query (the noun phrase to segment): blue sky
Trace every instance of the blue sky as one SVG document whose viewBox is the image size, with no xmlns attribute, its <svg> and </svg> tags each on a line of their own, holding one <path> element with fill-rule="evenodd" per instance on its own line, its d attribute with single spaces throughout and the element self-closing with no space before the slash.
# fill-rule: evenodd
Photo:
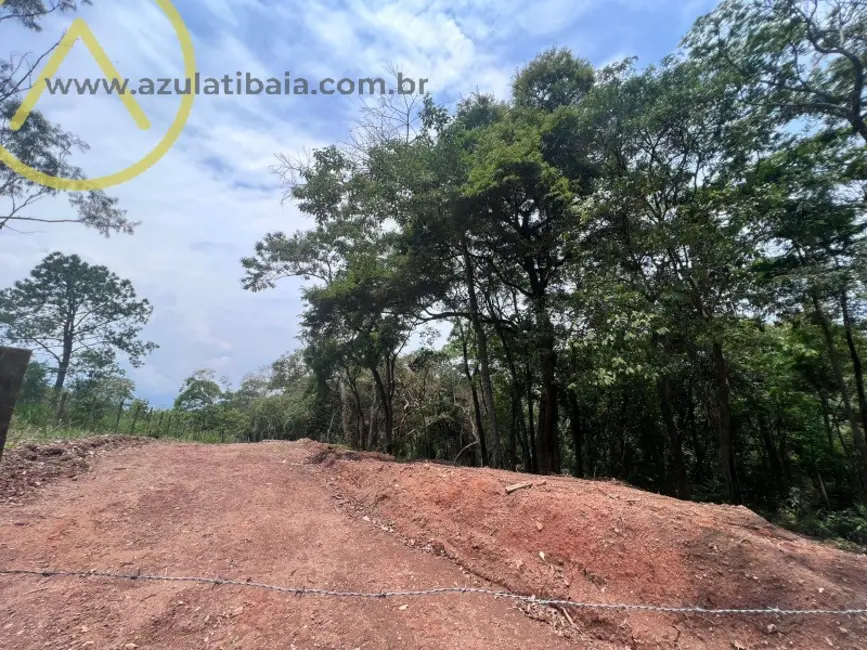
<svg viewBox="0 0 867 650">
<path fill-rule="evenodd" d="M 155 312 L 143 335 L 161 345 L 141 368 L 130 371 L 140 394 L 159 404 L 169 404 L 184 378 L 197 368 L 209 367 L 235 381 L 295 347 L 301 304 L 298 281 L 285 280 L 278 289 L 253 295 L 240 289 L 240 260 L 267 231 L 307 228 L 310 222 L 291 204 L 281 205 L 280 185 L 269 169 L 276 153 L 297 154 L 344 139 L 362 107 L 358 96 L 197 96 L 187 127 L 171 151 L 145 174 L 110 190 L 140 225 L 134 237 L 116 236 L 108 240 L 78 226 L 42 226 L 0 236 L 0 287 L 21 278 L 51 250 L 78 254 L 92 263 L 104 264 L 133 283 L 140 295 L 151 300 Z M 427 78 L 436 100 L 451 105 L 476 89 L 506 97 L 514 71 L 549 46 L 565 46 L 599 66 L 633 54 L 645 65 L 673 51 L 695 18 L 713 8 L 713 0 L 449 0 L 349 0 L 321 2 L 290 0 L 209 0 L 205 3 L 184 0 L 175 4 L 192 35 L 199 70 L 204 77 L 247 72 L 263 77 L 290 75 L 309 79 L 384 76 L 383 66 L 390 61 L 411 77 Z M 136 161 L 165 133 L 179 105 L 178 97 L 138 97 L 153 127 L 140 132 L 116 97 L 65 97 L 44 95 L 37 107 L 50 119 L 83 138 L 92 148 L 74 161 L 90 176 L 111 173 Z M 152 0 L 96 0 L 80 12 L 123 77 L 182 77 L 182 56 L 171 26 Z M 61 35 L 73 18 L 59 15 L 46 22 L 41 35 L 4 27 L 2 51 L 39 52 Z M 65 60 L 58 76 L 100 77 L 101 72 L 80 42 Z M 34 213 L 69 214 L 64 200 L 40 204 Z"/>
</svg>

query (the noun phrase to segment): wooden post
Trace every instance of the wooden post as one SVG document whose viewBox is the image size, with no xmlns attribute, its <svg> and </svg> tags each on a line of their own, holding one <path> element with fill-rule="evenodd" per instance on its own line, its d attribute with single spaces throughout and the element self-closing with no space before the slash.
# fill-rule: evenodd
<svg viewBox="0 0 867 650">
<path fill-rule="evenodd" d="M 1 460 L 16 401 L 22 384 L 31 355 L 31 351 L 17 348 L 0 347 L 0 460 Z"/>
<path fill-rule="evenodd" d="M 169 436 L 171 435 L 171 425 L 173 417 L 173 413 L 170 412 L 169 415 L 167 423 L 166 435 Z"/>
<path fill-rule="evenodd" d="M 131 425 L 130 434 L 134 434 L 135 430 L 136 423 L 140 413 L 141 409 L 141 402 L 136 402 L 136 406 L 134 410 L 133 417 Z"/>
<path fill-rule="evenodd" d="M 156 437 L 160 437 L 159 436 L 161 432 L 161 426 L 163 418 L 164 412 L 160 410 L 160 414 L 159 419 L 157 425 Z"/>
</svg>

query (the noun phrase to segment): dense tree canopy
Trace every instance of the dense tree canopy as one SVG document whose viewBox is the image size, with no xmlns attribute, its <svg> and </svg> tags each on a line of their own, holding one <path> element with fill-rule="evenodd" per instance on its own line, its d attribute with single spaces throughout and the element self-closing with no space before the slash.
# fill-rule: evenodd
<svg viewBox="0 0 867 650">
<path fill-rule="evenodd" d="M 696 23 L 678 54 L 641 69 L 631 59 L 597 70 L 565 49 L 547 50 L 516 74 L 510 101 L 474 94 L 451 112 L 427 98 L 416 117 L 414 130 L 314 152 L 308 163 L 281 168 L 289 196 L 316 221 L 311 230 L 268 234 L 244 263 L 246 288 L 263 291 L 288 275 L 306 278 L 303 359 L 314 378 L 315 404 L 339 424 L 344 441 L 352 446 L 552 473 L 567 470 L 578 476 L 612 476 L 683 498 L 720 499 L 764 508 L 811 507 L 841 510 L 862 502 L 867 488 L 866 402 L 862 366 L 865 324 L 864 213 L 867 200 L 863 70 L 867 59 L 867 4 L 852 0 L 781 1 L 728 0 Z M 431 323 L 448 336 L 444 347 L 417 338 Z"/>
</svg>

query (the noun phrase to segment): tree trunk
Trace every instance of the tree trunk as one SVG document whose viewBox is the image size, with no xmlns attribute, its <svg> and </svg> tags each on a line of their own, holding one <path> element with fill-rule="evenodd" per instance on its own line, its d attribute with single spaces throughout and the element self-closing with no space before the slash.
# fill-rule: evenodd
<svg viewBox="0 0 867 650">
<path fill-rule="evenodd" d="M 697 483 L 703 481 L 705 473 L 706 445 L 702 445 L 699 437 L 696 419 L 696 402 L 692 387 L 688 385 L 687 392 L 687 410 L 685 418 L 687 430 L 689 433 L 694 455 L 696 459 L 694 478 Z"/>
<path fill-rule="evenodd" d="M 841 305 L 847 344 L 852 362 L 853 369 L 861 417 L 861 422 L 862 426 L 867 426 L 867 395 L 865 395 L 865 389 L 862 364 L 854 337 L 854 326 L 849 310 L 847 290 L 841 291 Z"/>
<path fill-rule="evenodd" d="M 835 416 L 834 421 L 834 426 L 836 431 L 837 437 L 840 443 L 845 456 L 848 458 L 851 457 L 851 453 L 849 447 L 844 439 L 840 425 L 839 421 Z"/>
<path fill-rule="evenodd" d="M 472 376 L 470 376 L 470 386 L 473 405 L 476 431 L 477 431 L 480 453 L 482 459 L 481 466 L 487 466 L 490 461 L 490 457 L 487 451 L 487 445 L 480 402 Z"/>
<path fill-rule="evenodd" d="M 820 473 L 817 472 L 818 485 L 825 504 L 827 509 L 831 511 L 831 505 L 824 482 L 822 478 Z"/>
<path fill-rule="evenodd" d="M 594 425 L 587 427 L 584 434 L 585 440 L 585 447 L 584 462 L 586 469 L 586 476 L 590 478 L 595 478 L 597 470 L 597 456 L 596 452 L 597 438 L 597 432 Z M 585 405 L 585 409 L 592 417 L 598 404 L 598 398 L 594 398 L 590 405 Z"/>
<path fill-rule="evenodd" d="M 816 316 L 825 337 L 826 345 L 834 376 L 839 389 L 852 431 L 858 467 L 859 488 L 863 493 L 867 487 L 867 445 L 861 428 L 852 405 L 849 391 L 847 387 L 840 360 L 830 323 L 822 308 L 817 294 L 815 290 L 811 294 Z"/>
<path fill-rule="evenodd" d="M 366 449 L 370 450 L 375 449 L 378 443 L 377 436 L 376 420 L 377 418 L 377 394 L 374 394 L 371 401 L 367 437 L 367 442 Z M 363 415 L 360 419 L 361 433 L 359 434 L 363 437 L 364 422 Z M 360 402 L 359 403 L 359 413 L 362 413 Z"/>
<path fill-rule="evenodd" d="M 783 469 L 783 482 L 782 487 L 785 492 L 792 483 L 791 462 L 788 446 L 788 429 L 783 424 L 782 420 L 778 416 L 777 423 L 777 431 L 779 440 L 778 449 L 778 457 Z"/>
<path fill-rule="evenodd" d="M 487 333 L 482 324 L 475 286 L 473 262 L 464 236 L 462 243 L 465 273 L 465 278 L 469 299 L 471 320 L 476 337 L 481 374 L 481 385 L 482 397 L 489 416 L 490 428 L 489 444 L 487 446 L 489 453 L 489 463 L 491 467 L 498 468 L 502 467 L 501 446 L 490 371 Z"/>
<path fill-rule="evenodd" d="M 384 433 L 385 453 L 390 454 L 394 454 L 393 433 L 393 405 L 392 405 L 389 392 L 384 384 L 378 368 L 373 365 L 370 369 L 382 403 L 384 422 Z"/>
<path fill-rule="evenodd" d="M 524 465 L 525 469 L 532 471 L 533 462 L 523 407 L 522 387 L 518 377 L 517 368 L 507 339 L 501 325 L 495 324 L 495 330 L 501 343 L 509 368 L 513 393 L 513 410 L 515 418 L 510 440 L 511 469 L 515 470 L 517 466 L 517 452 L 514 437 L 518 437 L 524 457 Z M 530 406 L 530 418 L 532 423 L 532 406 Z"/>
<path fill-rule="evenodd" d="M 556 373 L 557 357 L 552 325 L 544 312 L 540 310 L 538 314 L 540 327 L 540 359 L 542 386 L 542 400 L 540 405 L 536 441 L 536 455 L 537 471 L 541 474 L 560 474 L 561 464 L 558 433 L 558 388 L 556 382 Z"/>
<path fill-rule="evenodd" d="M 730 409 L 730 388 L 728 368 L 724 353 L 721 337 L 717 335 L 713 339 L 712 353 L 715 378 L 716 402 L 713 408 L 718 437 L 720 463 L 730 500 L 735 504 L 743 503 L 736 471 L 734 447 Z"/>
<path fill-rule="evenodd" d="M 663 419 L 669 438 L 672 455 L 672 462 L 675 475 L 677 496 L 681 499 L 688 501 L 691 497 L 691 493 L 683 451 L 683 444 L 681 432 L 674 418 L 674 410 L 672 404 L 672 395 L 670 381 L 667 376 L 658 376 L 657 385 Z"/>
<path fill-rule="evenodd" d="M 73 341 L 70 333 L 71 325 L 67 325 L 64 330 L 64 334 L 63 349 L 57 371 L 54 387 L 54 400 L 58 398 L 63 388 L 67 374 L 71 359 Z"/>
<path fill-rule="evenodd" d="M 66 404 L 68 397 L 68 392 L 61 392 L 59 405 L 57 409 L 57 422 L 58 426 L 62 425 L 65 423 L 68 425 L 66 409 Z"/>
<path fill-rule="evenodd" d="M 54 389 L 55 399 L 61 392 L 64 385 L 66 376 L 68 371 L 69 361 L 70 361 L 69 357 L 64 354 L 64 356 L 57 370 L 57 373 L 54 385 Z"/>
<path fill-rule="evenodd" d="M 536 450 L 536 441 L 534 419 L 534 402 L 532 374 L 529 362 L 526 366 L 526 384 L 528 407 L 528 420 L 527 435 L 531 456 L 529 465 L 526 470 L 535 474 L 538 470 L 538 464 Z"/>
<path fill-rule="evenodd" d="M 824 389 L 820 389 L 819 393 L 822 409 L 823 421 L 826 433 L 829 450 L 833 455 L 835 452 L 835 447 L 833 437 L 833 431 L 830 418 L 830 410 L 827 395 Z"/>
<path fill-rule="evenodd" d="M 514 393 L 512 399 L 512 419 L 509 431 L 508 443 L 506 451 L 505 462 L 506 469 L 516 472 L 517 464 L 517 440 L 518 420 L 523 418 L 523 414 L 520 412 L 519 401 L 516 401 Z M 518 395 L 518 400 L 521 398 Z"/>
<path fill-rule="evenodd" d="M 357 434 L 359 432 L 358 428 L 352 426 L 352 420 L 351 407 L 346 387 L 346 381 L 342 375 L 338 383 L 338 388 L 341 413 L 341 424 L 345 443 L 352 449 L 360 449 L 360 446 Z"/>
<path fill-rule="evenodd" d="M 775 484 L 775 494 L 785 494 L 785 484 L 783 467 L 776 447 L 773 441 L 768 424 L 763 414 L 759 415 L 759 431 L 769 464 L 771 476 Z"/>
<path fill-rule="evenodd" d="M 358 389 L 357 382 L 347 370 L 345 376 L 353 398 L 353 402 L 356 415 L 354 426 L 356 440 L 360 450 L 364 450 L 368 448 L 372 448 L 372 443 L 366 431 L 368 427 L 365 418 L 364 406 Z M 374 411 L 371 411 L 371 419 L 372 421 Z M 371 422 L 371 433 L 373 424 Z"/>
<path fill-rule="evenodd" d="M 489 461 L 487 450 L 482 414 L 473 376 L 469 366 L 468 349 L 466 335 L 460 321 L 458 322 L 462 346 L 463 362 L 464 372 L 470 389 L 473 406 L 475 422 L 475 428 L 479 443 L 481 458 L 481 466 L 486 465 Z"/>
<path fill-rule="evenodd" d="M 114 432 L 117 433 L 119 428 L 119 424 L 122 416 L 124 407 L 125 399 L 122 399 L 118 407 L 114 428 Z"/>
<path fill-rule="evenodd" d="M 584 469 L 583 455 L 584 441 L 584 432 L 580 418 L 579 407 L 576 394 L 573 390 L 566 389 L 566 402 L 569 418 L 569 427 L 573 444 L 575 456 L 575 464 L 573 472 L 576 477 L 582 478 L 585 476 Z"/>
</svg>

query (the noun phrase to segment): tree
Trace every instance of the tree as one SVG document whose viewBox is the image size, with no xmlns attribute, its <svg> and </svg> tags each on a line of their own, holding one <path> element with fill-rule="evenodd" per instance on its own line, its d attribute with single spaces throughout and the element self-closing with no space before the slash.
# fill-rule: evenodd
<svg viewBox="0 0 867 650">
<path fill-rule="evenodd" d="M 209 369 L 200 369 L 185 379 L 178 396 L 175 400 L 174 408 L 189 411 L 201 411 L 217 404 L 223 398 L 223 390 L 216 380 L 216 373 Z"/>
<path fill-rule="evenodd" d="M 535 108 L 547 111 L 553 111 L 562 106 L 577 105 L 594 84 L 594 70 L 587 61 L 575 57 L 571 51 L 566 48 L 551 48 L 538 55 L 517 74 L 513 82 L 514 101 L 516 106 L 524 108 Z"/>
<path fill-rule="evenodd" d="M 768 258 L 762 269 L 767 279 L 778 283 L 777 299 L 790 308 L 792 301 L 805 304 L 805 311 L 812 314 L 822 333 L 830 366 L 849 424 L 859 461 L 861 486 L 867 490 L 867 442 L 863 428 L 867 422 L 867 404 L 860 353 L 850 306 L 850 296 L 857 285 L 857 267 L 864 247 L 863 234 L 867 228 L 862 218 L 867 202 L 867 183 L 857 180 L 861 173 L 851 171 L 863 167 L 867 151 L 863 146 L 851 146 L 849 138 L 839 133 L 824 133 L 800 139 L 774 153 L 754 179 L 776 254 Z M 833 311 L 841 312 L 847 347 L 852 364 L 859 409 L 854 408 L 834 328 Z"/>
<path fill-rule="evenodd" d="M 81 354 L 74 374 L 68 384 L 70 397 L 65 406 L 68 420 L 77 425 L 93 429 L 96 423 L 102 422 L 105 417 L 117 413 L 125 403 L 133 399 L 135 387 L 134 382 L 126 376 L 126 373 L 111 360 L 98 353 L 86 351 Z"/>
<path fill-rule="evenodd" d="M 48 364 L 35 360 L 31 360 L 27 368 L 21 388 L 18 400 L 20 404 L 37 404 L 43 402 L 48 395 L 50 387 L 49 382 L 51 371 Z"/>
<path fill-rule="evenodd" d="M 114 362 L 118 353 L 122 353 L 134 367 L 140 366 L 142 357 L 158 347 L 153 343 L 139 340 L 139 333 L 149 319 L 152 309 L 147 300 L 138 300 L 133 285 L 102 266 L 88 264 L 75 254 L 69 256 L 56 252 L 49 255 L 32 270 L 29 277 L 0 292 L 0 335 L 9 342 L 36 347 L 38 352 L 54 362 L 54 391 L 59 394 L 68 375 L 79 364 L 91 363 L 97 357 L 103 366 Z"/>
<path fill-rule="evenodd" d="M 861 0 L 725 0 L 711 13 L 698 21 L 684 41 L 698 58 L 706 58 L 709 65 L 722 71 L 732 82 L 744 88 L 748 99 L 753 105 L 773 109 L 787 121 L 801 117 L 822 118 L 832 126 L 846 125 L 867 143 L 867 38 L 867 3 Z"/>
<path fill-rule="evenodd" d="M 572 253 L 570 241 L 563 236 L 579 219 L 575 206 L 590 189 L 595 170 L 582 141 L 586 136 L 580 120 L 580 105 L 593 83 L 593 72 L 587 63 L 574 57 L 568 50 L 552 50 L 539 56 L 518 74 L 513 84 L 516 107 L 502 118 L 479 130 L 471 150 L 471 169 L 462 193 L 469 200 L 478 228 L 474 244 L 487 274 L 519 293 L 534 316 L 532 336 L 538 355 L 542 393 L 536 438 L 536 468 L 543 473 L 560 473 L 561 466 L 558 424 L 557 336 L 552 314 L 553 303 L 560 288 L 561 274 Z"/>
<path fill-rule="evenodd" d="M 286 275 L 305 277 L 302 352 L 293 359 L 285 386 L 306 386 L 311 399 L 269 404 L 310 429 L 310 436 L 370 449 L 380 440 L 397 455 L 476 462 L 548 473 L 607 476 L 680 498 L 744 503 L 779 521 L 827 534 L 839 518 L 863 522 L 867 403 L 863 364 L 867 336 L 866 153 L 855 113 L 806 103 L 807 86 L 854 101 L 858 66 L 843 53 L 804 60 L 800 75 L 783 59 L 832 42 L 862 47 L 861 2 L 824 2 L 809 20 L 827 23 L 818 39 L 800 16 L 812 5 L 726 0 L 721 8 L 744 7 L 746 26 L 719 23 L 730 54 L 745 57 L 746 69 L 722 64 L 721 44 L 693 44 L 689 50 L 640 69 L 629 59 L 596 71 L 566 50 L 547 50 L 516 75 L 510 102 L 475 94 L 451 112 L 427 99 L 414 130 L 378 128 L 373 136 L 315 152 L 310 164 L 293 167 L 288 194 L 315 222 L 310 231 L 268 234 L 244 263 L 247 289 L 267 288 Z M 452 326 L 446 345 L 436 350 L 421 329 L 434 321 Z M 781 89 L 757 73 L 767 64 L 806 87 Z"/>
<path fill-rule="evenodd" d="M 70 162 L 70 157 L 77 152 L 84 152 L 89 148 L 81 139 L 50 122 L 39 111 L 32 111 L 19 130 L 13 130 L 9 124 L 20 104 L 20 96 L 29 89 L 34 74 L 56 45 L 40 55 L 15 53 L 7 60 L 0 60 L 0 145 L 18 160 L 36 170 L 51 176 L 78 180 L 85 178 L 82 170 Z M 22 176 L 5 164 L 0 162 L 0 233 L 28 224 L 43 223 L 76 223 L 96 229 L 101 235 L 108 236 L 113 232 L 132 233 L 137 224 L 127 219 L 126 212 L 118 207 L 118 200 L 99 190 L 69 193 L 68 200 L 74 214 L 34 213 L 32 209 L 45 199 L 59 195 L 60 191 L 34 182 Z M 41 31 L 40 21 L 50 14 L 76 11 L 77 3 L 73 0 L 6 0 L 0 7 L 0 33 L 16 23 L 31 31 Z"/>
</svg>

